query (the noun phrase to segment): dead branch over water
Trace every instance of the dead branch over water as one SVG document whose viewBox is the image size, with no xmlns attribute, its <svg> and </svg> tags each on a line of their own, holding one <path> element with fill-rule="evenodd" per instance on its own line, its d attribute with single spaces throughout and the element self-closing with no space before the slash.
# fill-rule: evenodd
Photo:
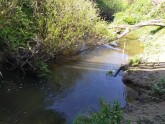
<svg viewBox="0 0 165 124">
<path fill-rule="evenodd" d="M 164 20 L 160 20 L 154 19 L 156 20 L 150 20 L 138 23 L 139 24 L 131 25 L 125 25 L 113 26 L 108 29 L 111 29 L 115 28 L 123 30 L 122 33 L 121 33 L 115 38 L 118 39 L 119 39 L 126 35 L 130 32 L 134 30 L 138 29 L 142 27 L 149 26 L 156 26 L 165 27 L 165 25 Z"/>
</svg>

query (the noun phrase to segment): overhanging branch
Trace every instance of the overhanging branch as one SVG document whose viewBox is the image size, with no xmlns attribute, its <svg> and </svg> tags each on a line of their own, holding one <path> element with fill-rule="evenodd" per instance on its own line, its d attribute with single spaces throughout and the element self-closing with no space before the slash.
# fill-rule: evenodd
<svg viewBox="0 0 165 124">
<path fill-rule="evenodd" d="M 122 33 L 117 36 L 116 39 L 120 39 L 121 38 L 130 32 L 134 30 L 138 29 L 142 27 L 149 26 L 156 26 L 165 27 L 165 24 L 163 20 L 159 20 L 155 19 L 156 20 L 150 20 L 142 22 L 138 24 L 132 25 L 122 25 L 118 26 L 110 27 L 110 29 L 115 28 L 121 29 L 125 29 Z"/>
</svg>

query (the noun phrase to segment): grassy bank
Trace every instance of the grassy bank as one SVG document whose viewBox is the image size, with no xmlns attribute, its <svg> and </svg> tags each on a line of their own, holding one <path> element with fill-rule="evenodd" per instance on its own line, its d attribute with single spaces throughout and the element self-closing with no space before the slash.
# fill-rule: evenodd
<svg viewBox="0 0 165 124">
<path fill-rule="evenodd" d="M 133 100 L 129 103 L 128 107 L 124 113 L 124 119 L 128 119 L 132 122 L 130 123 L 145 124 L 149 123 L 156 124 L 165 123 L 164 116 L 165 106 L 164 108 L 165 100 L 164 102 L 165 88 L 164 82 L 165 76 L 165 65 L 164 67 L 165 59 L 165 27 L 161 26 L 146 26 L 130 32 L 130 33 L 135 34 L 139 37 L 139 39 L 144 45 L 144 52 L 141 54 L 132 58 L 131 65 L 135 66 L 137 67 L 130 67 L 124 74 L 123 81 L 129 88 L 133 88 L 133 92 L 136 92 L 135 96 L 132 96 L 133 93 L 128 90 L 128 99 L 130 95 Z M 134 25 L 149 20 L 162 20 L 163 23 L 165 23 L 164 18 L 165 20 L 165 1 L 159 4 L 155 4 L 153 1 L 143 0 L 135 0 L 126 10 L 115 14 L 115 17 L 113 25 Z"/>
<path fill-rule="evenodd" d="M 124 24 L 131 25 L 138 24 L 141 22 L 143 22 L 149 20 L 161 20 L 164 22 L 163 20 L 165 19 L 165 1 L 159 4 L 154 4 L 153 1 L 144 0 L 140 0 L 138 1 L 134 1 L 134 3 L 129 6 L 128 7 L 126 10 L 115 14 L 115 17 L 113 25 L 119 25 Z M 165 42 L 164 43 L 165 32 L 165 28 L 160 26 L 146 26 L 148 27 L 143 27 L 138 29 L 131 32 L 129 33 L 136 34 L 138 38 L 139 36 L 139 40 L 143 42 L 144 44 L 145 49 L 144 53 L 140 56 L 142 62 L 161 62 L 165 61 L 163 57 L 161 55 L 165 52 L 163 48 L 164 48 Z M 152 59 L 153 57 L 154 59 L 154 60 Z"/>
</svg>

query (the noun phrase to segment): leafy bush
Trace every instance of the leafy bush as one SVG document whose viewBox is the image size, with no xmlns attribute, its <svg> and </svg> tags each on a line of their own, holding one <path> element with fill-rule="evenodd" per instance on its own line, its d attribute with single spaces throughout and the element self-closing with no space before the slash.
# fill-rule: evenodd
<svg viewBox="0 0 165 124">
<path fill-rule="evenodd" d="M 135 1 L 131 4 L 129 5 L 125 11 L 121 12 L 115 14 L 115 22 L 118 23 L 134 24 L 146 19 L 146 14 L 147 16 L 148 12 L 149 14 L 152 8 L 152 1 L 146 0 L 137 0 Z"/>
<path fill-rule="evenodd" d="M 33 13 L 31 13 L 32 9 L 31 3 L 26 1 L 22 1 L 20 4 L 19 1 L 9 0 L 11 2 L 7 2 L 1 1 L 0 10 L 0 22 L 1 26 L 0 35 L 0 43 L 2 44 L 5 42 L 13 52 L 17 52 L 20 46 L 21 47 L 27 47 L 27 41 L 32 39 L 34 37 L 35 27 L 33 24 L 33 18 L 32 20 Z"/>
<path fill-rule="evenodd" d="M 44 43 L 47 48 L 49 48 L 50 52 L 55 52 L 62 49 L 67 48 L 74 45 L 76 43 L 85 35 L 89 33 L 95 33 L 99 34 L 100 29 L 96 30 L 98 32 L 92 32 L 95 27 L 99 24 L 100 24 L 99 18 L 97 12 L 97 10 L 92 2 L 84 0 L 78 0 L 80 1 L 74 0 L 58 0 L 55 2 L 50 2 L 45 5 L 47 9 L 46 18 L 44 14 L 43 19 L 39 20 L 39 27 L 48 29 L 47 30 L 47 35 L 45 39 L 44 37 Z M 47 21 L 43 23 L 43 20 Z M 44 25 L 45 27 L 42 26 Z"/>
<path fill-rule="evenodd" d="M 147 14 L 146 19 L 157 18 L 161 18 L 165 19 L 165 1 L 155 7 L 154 8 L 153 10 L 152 8 L 149 14 Z"/>
<path fill-rule="evenodd" d="M 133 20 L 133 23 L 130 24 L 133 24 L 134 24 L 144 20 L 154 19 L 156 18 L 160 18 L 165 19 L 165 2 L 164 0 L 161 4 L 154 6 L 156 5 L 153 5 L 151 0 L 136 0 L 131 4 L 130 4 L 126 10 L 115 14 L 115 19 L 114 19 L 116 23 L 124 23 L 129 24 L 130 20 L 131 20 L 131 23 Z"/>
<path fill-rule="evenodd" d="M 76 119 L 74 123 L 75 124 L 121 124 L 122 118 L 122 109 L 121 111 L 119 103 L 116 103 L 112 106 L 108 104 L 107 104 L 101 100 L 100 103 L 100 111 L 96 113 L 92 113 L 89 117 L 85 117 L 81 116 Z"/>
<path fill-rule="evenodd" d="M 97 5 L 101 10 L 101 15 L 107 20 L 112 21 L 114 17 L 114 14 L 117 12 L 121 11 L 125 9 L 127 4 L 124 0 L 124 2 L 120 0 L 96 0 Z"/>
<path fill-rule="evenodd" d="M 165 80 L 163 79 L 162 78 L 159 82 L 155 83 L 156 82 L 152 83 L 151 87 L 150 94 L 158 98 L 164 98 L 165 94 Z"/>
<path fill-rule="evenodd" d="M 4 48 L 7 48 L 8 56 L 13 64 L 18 66 L 24 69 L 24 67 L 29 68 L 29 66 L 34 69 L 44 71 L 46 66 L 44 62 L 51 57 L 53 57 L 58 53 L 67 48 L 74 47 L 74 45 L 81 44 L 80 40 L 90 35 L 94 36 L 101 37 L 105 36 L 111 32 L 107 32 L 107 24 L 103 21 L 102 21 L 98 15 L 98 10 L 95 4 L 88 0 L 43 0 L 39 1 L 33 0 L 7 0 L 9 1 L 0 0 L 0 33 L 0 51 L 3 51 Z M 37 64 L 41 61 L 43 61 L 42 64 Z M 44 66 L 43 68 L 39 66 Z"/>
<path fill-rule="evenodd" d="M 130 64 L 128 65 L 135 66 L 136 66 L 140 64 L 141 62 L 141 58 L 140 60 L 139 56 L 135 56 L 130 58 L 128 63 Z"/>
<path fill-rule="evenodd" d="M 136 19 L 130 16 L 128 16 L 124 18 L 123 21 L 128 24 L 132 25 L 136 23 Z"/>
</svg>

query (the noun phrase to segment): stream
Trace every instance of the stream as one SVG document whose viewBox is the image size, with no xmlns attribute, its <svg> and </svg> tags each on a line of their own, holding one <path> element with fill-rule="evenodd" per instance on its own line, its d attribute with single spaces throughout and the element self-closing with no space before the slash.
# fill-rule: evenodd
<svg viewBox="0 0 165 124">
<path fill-rule="evenodd" d="M 126 63 L 129 57 L 137 54 L 142 52 L 143 48 L 141 47 L 141 43 L 134 38 L 128 38 L 128 37 L 120 42 L 118 48 L 113 48 L 112 46 L 106 45 L 101 46 L 97 47 L 92 50 L 85 51 L 79 55 L 71 57 L 60 59 L 55 64 L 49 65 L 52 73 L 48 75 L 48 79 L 46 79 L 35 77 L 22 77 L 21 74 L 15 73 L 10 73 L 4 74 L 4 77 L 0 79 L 0 124 L 55 124 L 72 123 L 75 117 L 88 111 L 98 111 L 99 105 L 99 99 L 102 99 L 108 103 L 114 103 L 114 101 L 118 101 L 123 108 L 126 104 L 126 95 L 125 87 L 122 81 L 122 70 L 116 77 L 112 76 L 106 74 L 109 71 L 115 72 L 118 67 L 122 64 Z M 123 54 L 123 45 L 126 39 L 128 40 L 126 47 Z"/>
</svg>

